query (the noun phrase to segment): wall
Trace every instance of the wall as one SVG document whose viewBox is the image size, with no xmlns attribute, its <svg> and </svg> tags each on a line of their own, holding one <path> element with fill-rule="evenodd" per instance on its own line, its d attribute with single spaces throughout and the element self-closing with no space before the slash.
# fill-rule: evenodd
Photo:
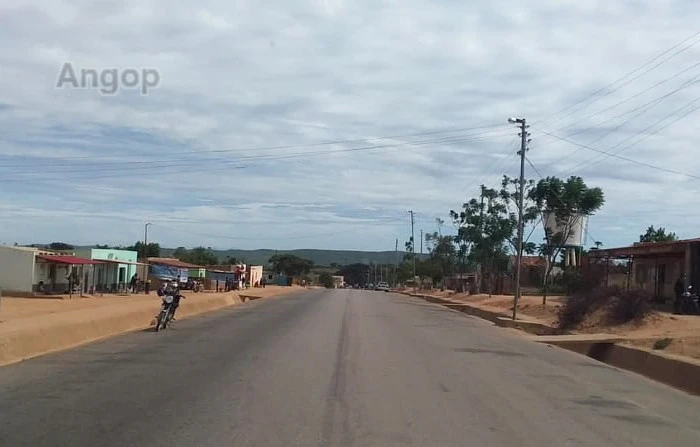
<svg viewBox="0 0 700 447">
<path fill-rule="evenodd" d="M 657 283 L 656 279 L 657 273 L 657 265 L 660 270 L 665 265 L 665 280 L 658 284 L 660 295 L 668 299 L 675 298 L 674 285 L 680 276 L 682 260 L 673 258 L 659 258 L 658 260 L 654 259 L 635 259 L 633 265 L 633 275 L 631 283 L 631 288 L 638 288 L 646 290 L 656 295 L 656 289 Z"/>
<path fill-rule="evenodd" d="M 34 251 L 18 249 L 11 247 L 0 246 L 0 288 L 7 291 L 28 292 L 32 292 L 33 268 L 35 252 Z"/>
<path fill-rule="evenodd" d="M 112 249 L 92 249 L 89 258 L 96 260 L 112 260 L 125 261 L 134 263 L 137 262 L 138 253 L 136 251 Z M 132 277 L 137 271 L 137 266 L 133 264 L 119 264 L 118 268 L 115 271 L 115 277 L 111 278 L 113 282 L 117 282 L 117 276 L 119 268 L 126 268 L 125 282 L 128 284 Z"/>
<path fill-rule="evenodd" d="M 251 286 L 251 287 L 258 283 L 262 279 L 263 273 L 263 266 L 248 266 L 248 280 Z"/>
</svg>

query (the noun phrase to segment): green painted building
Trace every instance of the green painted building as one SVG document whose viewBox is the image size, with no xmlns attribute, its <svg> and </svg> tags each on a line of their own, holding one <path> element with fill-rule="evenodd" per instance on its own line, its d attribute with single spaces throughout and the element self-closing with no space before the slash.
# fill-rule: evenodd
<svg viewBox="0 0 700 447">
<path fill-rule="evenodd" d="M 101 292 L 115 292 L 124 290 L 128 288 L 132 277 L 137 271 L 137 261 L 138 253 L 135 251 L 115 249 L 102 249 L 90 248 L 76 250 L 76 256 L 82 257 L 94 260 L 105 261 L 102 263 L 96 264 L 94 268 L 92 282 L 96 291 Z"/>
</svg>

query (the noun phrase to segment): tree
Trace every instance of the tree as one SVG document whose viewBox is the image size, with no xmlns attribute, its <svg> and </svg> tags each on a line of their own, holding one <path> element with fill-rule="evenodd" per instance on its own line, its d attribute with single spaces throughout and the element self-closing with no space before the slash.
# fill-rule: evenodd
<svg viewBox="0 0 700 447">
<path fill-rule="evenodd" d="M 425 240 L 427 244 L 429 253 L 429 261 L 428 265 L 429 275 L 434 283 L 441 282 L 444 289 L 444 277 L 453 273 L 456 260 L 457 249 L 456 249 L 454 236 L 443 236 L 438 232 L 425 234 Z"/>
<path fill-rule="evenodd" d="M 332 275 L 328 272 L 324 272 L 319 275 L 319 283 L 325 287 L 326 288 L 334 288 L 335 286 L 334 280 Z"/>
<path fill-rule="evenodd" d="M 283 273 L 289 277 L 297 277 L 304 274 L 308 274 L 313 266 L 313 262 L 290 254 L 274 255 L 269 259 L 272 269 L 275 273 Z"/>
<path fill-rule="evenodd" d="M 639 236 L 639 243 L 660 242 L 666 242 L 679 240 L 676 234 L 672 232 L 667 233 L 664 227 L 660 227 L 656 230 L 653 225 L 647 228 L 646 233 Z"/>
<path fill-rule="evenodd" d="M 571 176 L 565 182 L 556 177 L 548 177 L 540 180 L 535 187 L 529 191 L 529 196 L 543 217 L 549 215 L 554 217 L 557 230 L 552 230 L 545 225 L 545 243 L 540 246 L 540 252 L 547 260 L 543 284 L 543 306 L 546 305 L 547 292 L 550 275 L 556 260 L 572 234 L 582 216 L 589 216 L 600 209 L 605 202 L 603 191 L 599 187 L 589 188 L 580 176 Z"/>
<path fill-rule="evenodd" d="M 149 242 L 147 247 L 147 251 L 146 256 L 149 257 L 160 257 L 161 248 L 159 244 L 154 242 Z M 139 256 L 143 256 L 144 251 L 144 247 L 143 242 L 138 241 L 131 246 L 127 247 L 124 249 L 137 252 Z"/>
<path fill-rule="evenodd" d="M 492 273 L 497 273 L 506 269 L 509 261 L 508 248 L 514 233 L 517 228 L 517 216 L 508 212 L 508 207 L 498 191 L 486 187 L 482 185 L 480 199 L 473 198 L 463 204 L 462 209 L 459 213 L 453 210 L 449 211 L 458 229 L 458 237 L 460 247 L 460 251 L 466 255 L 467 262 L 476 266 L 477 270 L 477 290 L 481 290 L 483 277 L 487 276 L 492 279 Z M 489 293 L 490 291 L 491 281 L 489 281 Z"/>
<path fill-rule="evenodd" d="M 514 215 L 516 220 L 516 227 L 514 232 L 509 241 L 514 254 L 517 255 L 518 249 L 517 218 L 520 208 L 520 184 L 518 178 L 511 178 L 504 174 L 501 183 L 501 188 L 498 194 L 505 204 L 509 215 Z M 534 189 L 536 185 L 534 180 L 530 179 L 524 181 L 523 215 L 523 225 L 524 231 L 537 220 L 540 214 L 537 204 L 530 195 L 530 191 Z M 532 254 L 536 252 L 536 243 L 526 240 L 526 234 L 523 234 L 523 252 L 526 254 Z"/>
<path fill-rule="evenodd" d="M 343 276 L 345 281 L 350 284 L 363 284 L 363 285 L 367 283 L 368 273 L 370 268 L 368 264 L 356 263 L 340 267 L 336 274 Z"/>
<path fill-rule="evenodd" d="M 188 250 L 184 247 L 179 247 L 173 251 L 172 256 L 184 262 L 197 265 L 207 266 L 219 264 L 219 260 L 213 252 L 210 247 L 203 247 L 201 246 Z"/>
<path fill-rule="evenodd" d="M 48 249 L 55 250 L 70 250 L 74 249 L 74 246 L 70 244 L 62 242 L 53 242 L 48 245 Z"/>
<path fill-rule="evenodd" d="M 95 247 L 97 249 L 110 249 L 111 247 L 107 244 L 96 244 Z"/>
</svg>

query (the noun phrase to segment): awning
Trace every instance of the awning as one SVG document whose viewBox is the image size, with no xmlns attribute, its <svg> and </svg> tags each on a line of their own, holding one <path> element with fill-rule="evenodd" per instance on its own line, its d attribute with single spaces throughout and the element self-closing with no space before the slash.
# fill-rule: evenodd
<svg viewBox="0 0 700 447">
<path fill-rule="evenodd" d="M 136 262 L 121 260 L 109 260 L 102 259 L 98 260 L 95 260 L 104 263 L 120 264 L 131 265 L 150 265 L 145 263 Z"/>
<path fill-rule="evenodd" d="M 99 264 L 103 263 L 103 261 L 87 259 L 74 256 L 62 255 L 37 255 L 37 258 L 39 258 L 49 262 L 65 264 L 74 265 L 86 265 Z"/>
</svg>

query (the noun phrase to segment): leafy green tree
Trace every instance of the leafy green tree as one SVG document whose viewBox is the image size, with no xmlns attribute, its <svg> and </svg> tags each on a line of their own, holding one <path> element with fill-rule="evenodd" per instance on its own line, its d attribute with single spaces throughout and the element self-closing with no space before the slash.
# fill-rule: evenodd
<svg viewBox="0 0 700 447">
<path fill-rule="evenodd" d="M 457 250 L 454 236 L 443 236 L 439 232 L 429 233 L 425 235 L 425 240 L 427 244 L 429 253 L 429 275 L 434 283 L 442 282 L 442 286 L 444 289 L 444 278 L 454 272 L 456 261 Z"/>
<path fill-rule="evenodd" d="M 504 175 L 501 182 L 501 187 L 499 194 L 506 207 L 509 217 L 515 219 L 516 223 L 514 232 L 508 240 L 514 254 L 517 255 L 518 248 L 517 241 L 517 222 L 520 205 L 519 201 L 520 195 L 520 186 L 518 178 L 514 178 Z M 535 188 L 536 184 L 534 180 L 530 179 L 524 181 L 523 215 L 523 225 L 524 229 L 523 242 L 523 252 L 526 254 L 534 254 L 537 248 L 536 243 L 526 240 L 528 227 L 532 227 L 540 216 L 540 212 L 535 201 L 530 196 L 530 192 Z"/>
<path fill-rule="evenodd" d="M 466 257 L 467 263 L 476 267 L 477 273 L 477 289 L 482 290 L 482 281 L 485 276 L 491 278 L 499 273 L 506 270 L 509 262 L 509 248 L 514 232 L 517 228 L 517 216 L 508 211 L 508 207 L 506 201 L 497 190 L 486 187 L 482 184 L 480 199 L 473 198 L 464 203 L 460 212 L 452 210 L 450 214 L 458 230 L 457 238 L 460 252 Z M 490 292 L 491 281 L 488 283 Z"/>
<path fill-rule="evenodd" d="M 308 274 L 313 266 L 314 265 L 312 261 L 289 254 L 273 255 L 269 260 L 272 270 L 276 273 L 283 273 L 289 277 L 298 277 L 305 274 Z"/>
<path fill-rule="evenodd" d="M 639 242 L 643 243 L 656 242 L 667 242 L 679 240 L 676 234 L 672 232 L 666 233 L 665 228 L 661 227 L 655 229 L 653 225 L 648 227 L 645 233 L 639 236 Z"/>
<path fill-rule="evenodd" d="M 48 249 L 55 250 L 70 250 L 74 249 L 74 246 L 70 244 L 63 242 L 53 242 L 48 245 Z"/>
<path fill-rule="evenodd" d="M 369 265 L 361 263 L 352 264 L 340 267 L 336 274 L 338 275 L 342 275 L 347 283 L 352 284 L 366 284 L 368 274 L 370 267 Z"/>
<path fill-rule="evenodd" d="M 206 266 L 215 265 L 219 264 L 219 260 L 210 247 L 204 247 L 200 246 L 189 250 L 184 247 L 179 247 L 173 251 L 172 256 L 184 262 L 197 265 Z"/>
<path fill-rule="evenodd" d="M 328 272 L 324 272 L 319 275 L 319 283 L 325 287 L 326 288 L 330 289 L 335 287 L 333 276 L 329 273 Z"/>
<path fill-rule="evenodd" d="M 161 253 L 161 248 L 159 244 L 154 242 L 149 242 L 148 244 L 146 256 L 149 257 L 160 257 Z M 143 242 L 139 241 L 132 245 L 124 248 L 125 250 L 136 251 L 139 256 L 143 256 L 144 251 L 144 247 Z"/>
<path fill-rule="evenodd" d="M 601 208 L 605 204 L 604 194 L 601 188 L 589 188 L 581 177 L 571 176 L 565 181 L 555 177 L 548 177 L 540 180 L 529 192 L 529 197 L 542 215 L 554 215 L 557 231 L 545 227 L 545 242 L 540 248 L 540 252 L 547 260 L 543 284 L 543 305 L 546 305 L 549 278 L 556 261 L 577 225 L 581 216 L 590 216 Z"/>
</svg>

